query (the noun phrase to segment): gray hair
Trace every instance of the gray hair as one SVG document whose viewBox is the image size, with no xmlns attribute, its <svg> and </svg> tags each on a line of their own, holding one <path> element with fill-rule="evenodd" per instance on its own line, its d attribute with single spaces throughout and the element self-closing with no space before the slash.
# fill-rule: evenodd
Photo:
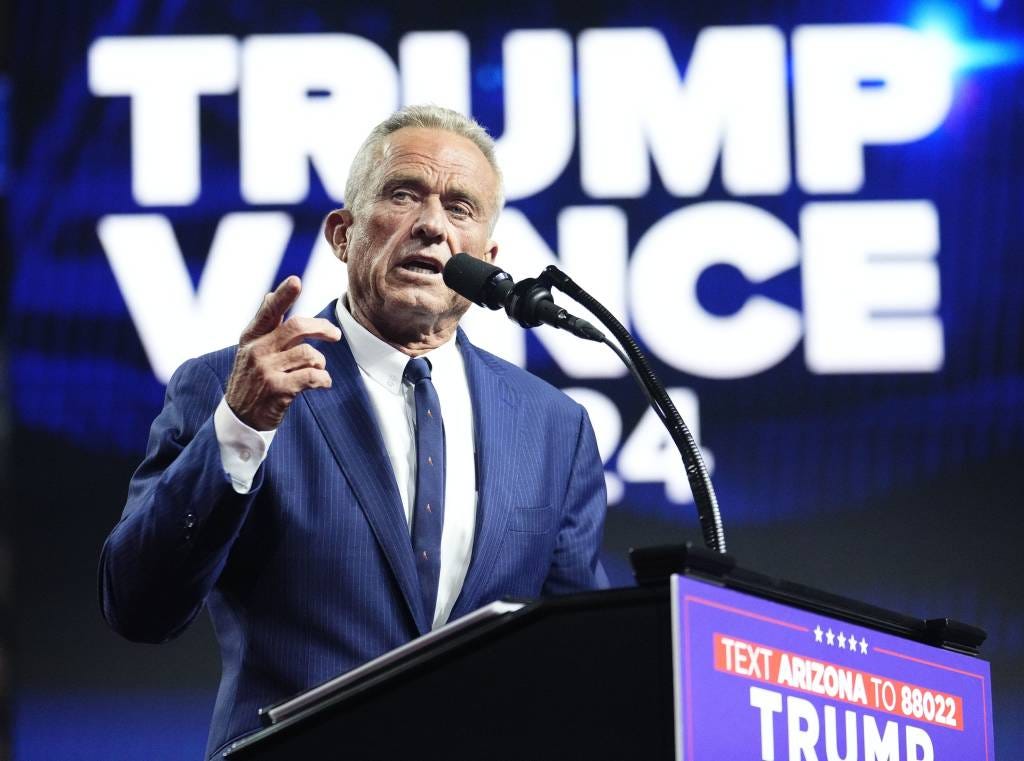
<svg viewBox="0 0 1024 761">
<path fill-rule="evenodd" d="M 383 143 L 389 135 L 403 128 L 426 128 L 446 131 L 467 138 L 478 147 L 494 171 L 497 179 L 497 192 L 491 225 L 492 229 L 504 202 L 502 174 L 495 155 L 495 141 L 477 121 L 454 110 L 431 104 L 406 106 L 393 114 L 374 128 L 357 152 L 351 165 L 345 188 L 345 207 L 351 209 L 356 209 L 362 201 L 361 195 L 369 187 L 373 173 L 380 159 Z"/>
</svg>

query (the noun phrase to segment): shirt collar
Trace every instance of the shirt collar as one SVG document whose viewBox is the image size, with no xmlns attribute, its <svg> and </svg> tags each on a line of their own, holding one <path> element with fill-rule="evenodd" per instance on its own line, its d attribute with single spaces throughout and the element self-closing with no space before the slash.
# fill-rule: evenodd
<svg viewBox="0 0 1024 761">
<path fill-rule="evenodd" d="M 339 323 L 358 366 L 375 381 L 397 395 L 401 390 L 405 369 L 410 357 L 374 335 L 356 321 L 349 311 L 347 293 L 337 300 L 336 313 Z M 430 361 L 433 379 L 440 373 L 444 375 L 456 368 L 460 359 L 455 341 L 450 339 L 443 344 L 422 355 Z"/>
</svg>

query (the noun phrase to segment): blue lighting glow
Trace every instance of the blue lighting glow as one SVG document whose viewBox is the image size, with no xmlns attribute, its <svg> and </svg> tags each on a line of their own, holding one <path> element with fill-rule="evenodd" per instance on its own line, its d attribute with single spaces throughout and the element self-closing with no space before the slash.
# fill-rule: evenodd
<svg viewBox="0 0 1024 761">
<path fill-rule="evenodd" d="M 937 43 L 948 47 L 954 70 L 960 72 L 1014 65 L 1024 62 L 1024 41 L 1003 39 L 986 39 L 972 38 L 965 30 L 965 13 L 962 8 L 949 5 L 929 5 L 920 7 L 911 19 L 910 26 L 933 38 Z M 982 4 L 989 10 L 998 10 L 1002 0 L 982 0 Z"/>
</svg>

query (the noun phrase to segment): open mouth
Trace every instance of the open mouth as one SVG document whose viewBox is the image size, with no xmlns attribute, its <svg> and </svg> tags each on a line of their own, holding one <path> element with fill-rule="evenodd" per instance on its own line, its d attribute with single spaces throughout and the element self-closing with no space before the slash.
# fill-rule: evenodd
<svg viewBox="0 0 1024 761">
<path fill-rule="evenodd" d="M 441 272 L 441 265 L 437 262 L 433 260 L 424 258 L 414 258 L 402 263 L 401 267 L 409 271 L 424 274 L 437 274 Z"/>
</svg>

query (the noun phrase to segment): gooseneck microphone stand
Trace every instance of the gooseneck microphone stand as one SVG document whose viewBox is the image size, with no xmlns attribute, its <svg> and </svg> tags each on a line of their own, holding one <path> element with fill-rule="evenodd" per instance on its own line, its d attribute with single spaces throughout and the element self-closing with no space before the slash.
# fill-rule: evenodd
<svg viewBox="0 0 1024 761">
<path fill-rule="evenodd" d="M 550 288 L 555 287 L 591 311 L 619 342 L 622 349 L 597 330 L 594 336 L 585 336 L 608 345 L 624 363 L 645 394 L 650 404 L 664 425 L 681 456 L 697 510 L 705 547 L 719 553 L 726 553 L 726 542 L 716 494 L 699 448 L 686 424 L 637 343 L 621 323 L 599 302 L 556 266 L 550 265 L 537 278 L 520 281 L 517 285 L 524 293 L 524 297 L 533 301 L 550 300 Z"/>
</svg>

